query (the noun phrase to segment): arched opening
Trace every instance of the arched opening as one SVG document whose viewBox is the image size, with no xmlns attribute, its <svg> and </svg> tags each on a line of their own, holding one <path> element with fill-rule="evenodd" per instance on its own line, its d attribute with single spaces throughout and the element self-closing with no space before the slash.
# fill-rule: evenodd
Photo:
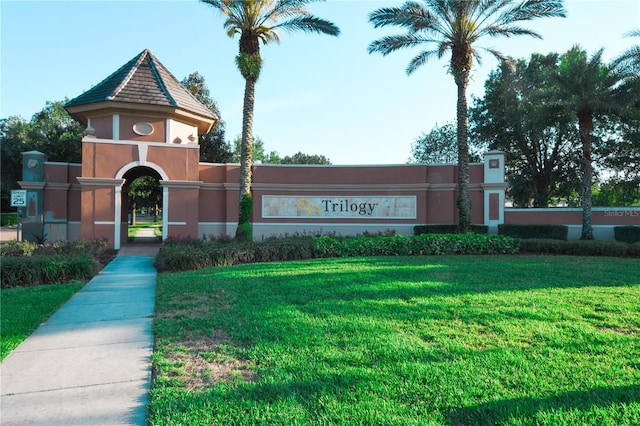
<svg viewBox="0 0 640 426">
<path fill-rule="evenodd" d="M 163 225 L 166 214 L 163 210 L 163 190 L 160 184 L 162 178 L 158 171 L 146 166 L 139 166 L 126 171 L 122 177 L 125 181 L 122 193 L 122 231 L 126 230 L 126 238 L 123 231 L 123 241 L 132 242 L 154 243 L 162 240 Z"/>
</svg>

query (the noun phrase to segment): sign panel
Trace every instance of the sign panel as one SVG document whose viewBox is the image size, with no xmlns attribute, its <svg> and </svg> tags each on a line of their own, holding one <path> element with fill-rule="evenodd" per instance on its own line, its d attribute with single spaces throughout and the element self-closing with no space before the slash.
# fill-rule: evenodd
<svg viewBox="0 0 640 426">
<path fill-rule="evenodd" d="M 264 195 L 262 199 L 262 218 L 303 218 L 326 219 L 417 219 L 417 196 L 280 196 Z"/>
<path fill-rule="evenodd" d="M 25 190 L 12 190 L 11 193 L 11 204 L 9 204 L 13 207 L 26 207 L 27 205 L 27 191 Z"/>
</svg>

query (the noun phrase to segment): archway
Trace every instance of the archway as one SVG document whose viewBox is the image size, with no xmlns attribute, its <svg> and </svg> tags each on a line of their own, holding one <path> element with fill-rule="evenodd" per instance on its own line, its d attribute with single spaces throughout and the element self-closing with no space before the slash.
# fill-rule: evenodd
<svg viewBox="0 0 640 426">
<path fill-rule="evenodd" d="M 164 209 L 163 199 L 164 195 L 160 181 L 164 179 L 159 172 L 153 168 L 145 166 L 137 166 L 125 171 L 121 178 L 125 180 L 123 187 L 121 205 L 122 203 L 121 223 L 126 223 L 126 242 L 132 242 L 133 240 L 147 242 L 161 242 L 165 228 L 167 213 Z M 139 238 L 139 233 L 144 233 L 144 238 Z"/>
</svg>

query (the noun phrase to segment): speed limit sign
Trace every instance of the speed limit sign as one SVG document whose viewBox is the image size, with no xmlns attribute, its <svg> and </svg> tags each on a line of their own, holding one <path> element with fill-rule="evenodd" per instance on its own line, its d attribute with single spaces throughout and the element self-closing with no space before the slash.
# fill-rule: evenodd
<svg viewBox="0 0 640 426">
<path fill-rule="evenodd" d="M 14 207 L 25 207 L 27 204 L 27 191 L 25 190 L 12 190 L 11 193 L 11 206 Z"/>
</svg>

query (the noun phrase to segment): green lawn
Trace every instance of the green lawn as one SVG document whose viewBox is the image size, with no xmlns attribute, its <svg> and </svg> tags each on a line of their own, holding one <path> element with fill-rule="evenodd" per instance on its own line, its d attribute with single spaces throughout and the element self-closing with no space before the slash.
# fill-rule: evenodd
<svg viewBox="0 0 640 426">
<path fill-rule="evenodd" d="M 143 228 L 154 227 L 156 232 L 155 231 L 155 235 L 161 237 L 162 229 L 162 222 L 155 222 L 141 221 L 134 225 L 128 225 L 128 238 L 134 238 L 138 230 Z"/>
<path fill-rule="evenodd" d="M 51 316 L 57 309 L 86 284 L 86 282 L 80 283 L 71 283 L 2 289 L 0 293 L 0 361 L 4 358 L 35 330 L 38 326 Z"/>
<path fill-rule="evenodd" d="M 157 290 L 155 375 L 150 402 L 151 425 L 308 425 L 640 425 L 640 263 L 639 259 L 535 256 L 450 256 L 333 259 L 251 265 L 160 275 Z"/>
</svg>

